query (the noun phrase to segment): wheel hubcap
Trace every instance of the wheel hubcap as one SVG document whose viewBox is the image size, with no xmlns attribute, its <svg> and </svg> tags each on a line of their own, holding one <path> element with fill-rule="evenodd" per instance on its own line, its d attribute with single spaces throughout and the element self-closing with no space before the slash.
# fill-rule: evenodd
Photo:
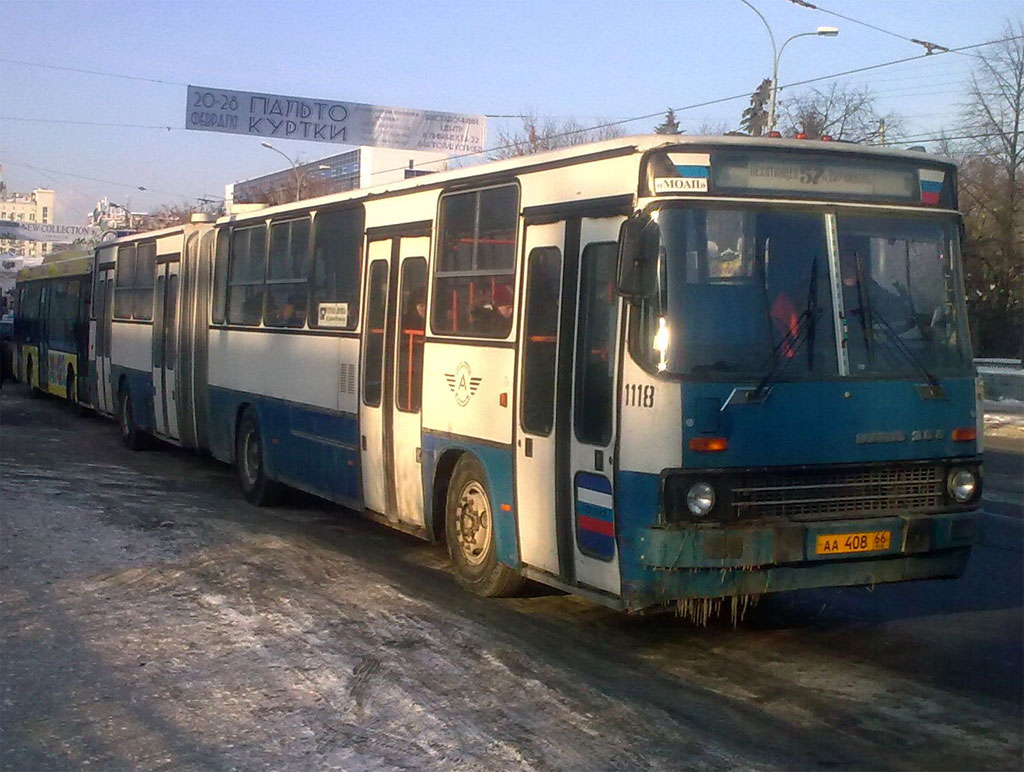
<svg viewBox="0 0 1024 772">
<path fill-rule="evenodd" d="M 480 565 L 486 559 L 492 537 L 491 512 L 486 493 L 480 484 L 474 481 L 467 484 L 460 493 L 456 521 L 456 527 L 459 546 L 463 556 L 470 565 Z"/>
<path fill-rule="evenodd" d="M 249 486 L 255 486 L 258 478 L 261 461 L 261 452 L 258 437 L 251 431 L 245 435 L 243 461 L 246 481 Z"/>
</svg>

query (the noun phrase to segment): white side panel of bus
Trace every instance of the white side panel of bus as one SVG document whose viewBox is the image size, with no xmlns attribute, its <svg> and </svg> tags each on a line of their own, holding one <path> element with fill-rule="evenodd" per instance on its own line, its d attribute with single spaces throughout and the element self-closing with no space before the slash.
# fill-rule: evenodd
<svg viewBox="0 0 1024 772">
<path fill-rule="evenodd" d="M 557 351 L 558 334 L 547 336 L 553 339 L 534 342 L 527 340 L 528 325 L 524 325 L 521 337 L 524 354 L 520 359 L 519 385 L 520 395 L 516 401 L 519 414 L 515 482 L 521 559 L 527 565 L 539 568 L 555 575 L 560 573 L 556 516 L 555 476 L 556 456 L 556 434 L 554 430 L 554 402 L 558 399 L 560 387 L 568 391 L 569 384 L 560 384 L 554 376 L 558 372 Z M 527 429 L 524 414 L 524 402 L 530 395 L 526 393 L 524 369 L 527 363 L 527 347 L 549 345 L 554 349 L 556 357 L 550 383 L 552 403 L 550 407 L 552 429 L 545 434 Z M 525 232 L 525 247 L 526 265 L 523 282 L 526 289 L 521 317 L 535 318 L 537 312 L 530 305 L 538 302 L 538 292 L 558 298 L 561 278 L 553 288 L 532 283 L 531 269 L 536 264 L 530 259 L 534 250 L 553 249 L 558 253 L 559 273 L 564 265 L 565 222 L 528 226 Z M 558 302 L 553 303 L 551 324 L 557 329 Z M 564 393 L 561 398 L 568 399 L 570 394 Z"/>
<path fill-rule="evenodd" d="M 435 338 L 427 341 L 424 356 L 423 408 L 423 425 L 425 429 L 508 445 L 512 440 L 511 394 L 515 353 L 513 349 L 487 347 L 491 341 L 480 341 L 478 345 L 449 344 Z M 501 406 L 503 394 L 506 406 Z"/>
<path fill-rule="evenodd" d="M 420 409 L 414 412 L 398 410 L 399 368 L 405 360 L 397 349 L 393 355 L 394 369 L 393 381 L 396 398 L 389 401 L 388 409 L 393 410 L 392 427 L 392 443 L 394 479 L 398 517 L 404 523 L 416 526 L 424 526 L 422 467 L 420 457 L 422 431 Z M 401 238 L 399 248 L 399 276 L 405 281 L 404 261 L 413 258 L 420 258 L 425 261 L 429 258 L 430 239 L 426 237 Z M 399 333 L 395 337 L 395 349 L 405 346 L 407 339 L 401 333 L 401 320 L 399 319 Z M 399 284 L 397 298 L 402 298 L 409 290 Z M 402 303 L 398 301 L 396 307 L 401 314 Z M 410 372 L 409 377 L 410 389 L 414 380 Z"/>
<path fill-rule="evenodd" d="M 575 502 L 589 496 L 611 511 L 611 515 L 617 520 L 614 511 L 614 464 L 615 434 L 617 402 L 613 395 L 610 401 L 611 434 L 607 443 L 602 445 L 581 443 L 575 430 L 572 435 L 571 463 Z M 612 558 L 604 560 L 586 555 L 580 549 L 579 539 L 574 539 L 575 575 L 578 583 L 619 595 L 621 583 L 617 542 Z M 607 218 L 582 220 L 580 247 L 580 277 L 584 275 L 588 244 L 616 244 L 622 217 Z M 611 493 L 594 493 L 576 485 L 582 474 L 604 477 L 611 486 Z M 601 282 L 607 286 L 608 301 L 616 310 L 614 319 L 621 320 L 621 314 L 617 311 L 622 301 L 614 294 L 614 259 L 611 270 Z M 619 328 L 621 321 L 617 321 L 606 356 L 612 370 L 617 372 L 618 344 L 622 334 Z M 574 425 L 580 406 L 579 396 L 574 389 Z M 613 379 L 611 395 L 619 394 L 617 376 Z M 577 315 L 577 337 L 581 334 L 578 310 Z M 578 360 L 575 364 L 578 369 L 583 364 Z M 585 301 L 580 297 L 580 306 Z M 581 383 L 577 376 L 575 383 Z M 597 456 L 603 459 L 598 463 Z"/>
<path fill-rule="evenodd" d="M 138 371 L 147 372 L 152 371 L 152 325 L 148 323 L 126 323 L 115 319 L 112 323 L 111 334 L 111 361 L 113 365 Z"/>
<path fill-rule="evenodd" d="M 623 358 L 622 382 L 619 389 L 621 411 L 618 466 L 620 470 L 658 474 L 665 468 L 678 468 L 682 466 L 682 426 L 681 389 L 679 383 L 657 379 L 642 369 L 626 351 Z M 624 391 L 628 389 L 640 397 L 626 401 Z M 653 409 L 644 409 L 643 404 L 650 404 Z"/>
<path fill-rule="evenodd" d="M 342 351 L 351 351 L 358 343 L 334 337 L 278 333 L 255 328 L 251 331 L 211 329 L 209 339 L 209 384 L 214 387 L 258 395 L 329 410 L 354 410 L 355 399 L 353 394 L 339 394 L 341 381 L 339 371 L 340 363 L 354 361 L 354 352 L 343 356 Z"/>
</svg>

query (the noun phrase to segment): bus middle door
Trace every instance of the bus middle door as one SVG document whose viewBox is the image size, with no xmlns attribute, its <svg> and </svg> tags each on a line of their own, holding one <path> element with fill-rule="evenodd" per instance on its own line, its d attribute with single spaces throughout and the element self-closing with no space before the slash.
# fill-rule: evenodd
<svg viewBox="0 0 1024 772">
<path fill-rule="evenodd" d="M 179 436 L 176 396 L 177 347 L 177 312 L 179 269 L 178 255 L 174 255 L 170 261 L 158 262 L 156 269 L 156 277 L 153 330 L 153 358 L 154 414 L 156 433 L 174 440 Z"/>
<path fill-rule="evenodd" d="M 363 326 L 362 393 L 360 424 L 364 505 L 369 509 L 386 516 L 388 520 L 416 527 L 424 525 L 421 464 L 420 459 L 421 434 L 422 358 L 425 318 L 416 316 L 425 308 L 425 298 L 429 236 L 397 235 L 370 240 L 368 248 L 369 265 Z"/>
</svg>

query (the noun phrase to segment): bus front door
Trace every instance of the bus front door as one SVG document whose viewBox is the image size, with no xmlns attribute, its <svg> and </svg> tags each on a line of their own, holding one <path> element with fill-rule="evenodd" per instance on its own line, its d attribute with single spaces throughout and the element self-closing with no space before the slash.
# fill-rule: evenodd
<svg viewBox="0 0 1024 772">
<path fill-rule="evenodd" d="M 428 236 L 396 236 L 370 240 L 368 250 L 368 274 L 363 323 L 362 396 L 360 408 L 361 461 L 364 503 L 367 509 L 383 515 L 390 521 L 418 528 L 424 527 L 422 475 L 420 457 L 422 367 Z"/>
<path fill-rule="evenodd" d="M 522 319 L 516 454 L 516 484 L 521 558 L 526 565 L 553 575 L 565 583 L 618 594 L 620 586 L 614 505 L 614 460 L 620 304 L 614 288 L 619 217 L 569 219 L 563 222 L 527 225 L 525 239 L 525 285 Z"/>
<path fill-rule="evenodd" d="M 156 434 L 176 441 L 179 436 L 176 396 L 177 344 L 177 308 L 179 273 L 179 261 L 157 263 L 155 294 L 152 349 L 154 400 L 154 421 Z"/>
</svg>

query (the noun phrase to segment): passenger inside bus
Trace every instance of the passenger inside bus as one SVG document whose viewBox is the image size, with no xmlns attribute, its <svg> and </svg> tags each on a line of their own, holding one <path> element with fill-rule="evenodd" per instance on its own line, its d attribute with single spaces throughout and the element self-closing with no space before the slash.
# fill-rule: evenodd
<svg viewBox="0 0 1024 772">
<path fill-rule="evenodd" d="M 511 286 L 503 283 L 495 286 L 492 298 L 474 306 L 471 315 L 474 331 L 488 335 L 507 335 L 510 328 L 513 305 L 513 294 Z"/>
</svg>

